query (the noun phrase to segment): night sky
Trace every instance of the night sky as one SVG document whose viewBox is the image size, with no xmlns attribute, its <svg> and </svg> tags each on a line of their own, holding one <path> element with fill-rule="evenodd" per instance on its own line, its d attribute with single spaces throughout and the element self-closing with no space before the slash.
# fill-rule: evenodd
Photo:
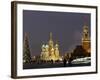
<svg viewBox="0 0 100 80">
<path fill-rule="evenodd" d="M 66 52 L 70 52 L 71 50 L 75 48 L 76 45 L 80 45 L 81 44 L 82 32 L 84 24 L 87 24 L 89 26 L 89 30 L 90 30 L 91 22 L 90 24 L 91 15 L 87 13 L 75 13 L 63 12 L 59 12 L 43 11 L 23 10 L 23 38 L 25 33 L 28 33 L 29 37 L 29 44 L 32 57 L 34 55 L 39 55 L 41 52 L 41 48 L 42 44 L 47 44 L 49 40 L 49 33 L 52 32 L 54 44 L 57 41 L 59 45 L 60 54 L 62 55 Z M 90 34 L 90 31 L 89 32 Z"/>
</svg>

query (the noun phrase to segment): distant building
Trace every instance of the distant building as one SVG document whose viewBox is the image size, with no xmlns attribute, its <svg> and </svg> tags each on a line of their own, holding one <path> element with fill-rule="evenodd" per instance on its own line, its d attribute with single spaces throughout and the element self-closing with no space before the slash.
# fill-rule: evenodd
<svg viewBox="0 0 100 80">
<path fill-rule="evenodd" d="M 59 50 L 59 46 L 57 42 L 54 46 L 54 43 L 52 37 L 52 33 L 50 33 L 50 38 L 48 44 L 43 44 L 41 48 L 41 53 L 40 57 L 41 55 L 41 60 L 48 61 L 52 60 L 53 61 L 61 60 L 60 59 Z"/>
<path fill-rule="evenodd" d="M 91 44 L 89 33 L 88 27 L 89 26 L 85 25 L 84 24 L 83 29 L 82 42 L 82 46 L 84 50 L 85 48 L 86 52 L 88 52 L 89 55 L 91 52 L 91 46 L 90 48 Z"/>
<path fill-rule="evenodd" d="M 91 53 L 91 42 L 89 34 L 88 26 L 86 25 L 83 26 L 82 40 L 82 44 L 80 45 L 76 45 L 75 49 L 73 51 L 73 55 L 72 53 L 73 58 L 80 57 L 87 57 L 85 56 L 90 57 Z"/>
</svg>

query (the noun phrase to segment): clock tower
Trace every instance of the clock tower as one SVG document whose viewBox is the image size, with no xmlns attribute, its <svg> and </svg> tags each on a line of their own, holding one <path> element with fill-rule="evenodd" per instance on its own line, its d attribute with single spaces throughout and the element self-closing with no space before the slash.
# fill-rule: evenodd
<svg viewBox="0 0 100 80">
<path fill-rule="evenodd" d="M 88 26 L 86 25 L 84 25 L 83 28 L 82 41 L 82 46 L 84 50 L 85 48 L 86 52 L 90 53 L 90 51 L 91 47 L 90 49 L 91 44 L 89 34 Z"/>
</svg>

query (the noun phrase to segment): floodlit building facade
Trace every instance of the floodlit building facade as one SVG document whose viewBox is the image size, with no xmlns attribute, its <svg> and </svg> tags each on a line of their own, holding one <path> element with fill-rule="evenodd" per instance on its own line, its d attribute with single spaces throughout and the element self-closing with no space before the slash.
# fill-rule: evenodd
<svg viewBox="0 0 100 80">
<path fill-rule="evenodd" d="M 61 60 L 60 59 L 59 51 L 59 47 L 58 43 L 54 44 L 54 42 L 52 38 L 52 33 L 50 33 L 50 38 L 48 42 L 48 44 L 43 44 L 41 48 L 41 53 L 40 57 L 41 55 L 41 60 L 48 61 L 52 60 L 53 61 Z"/>
</svg>

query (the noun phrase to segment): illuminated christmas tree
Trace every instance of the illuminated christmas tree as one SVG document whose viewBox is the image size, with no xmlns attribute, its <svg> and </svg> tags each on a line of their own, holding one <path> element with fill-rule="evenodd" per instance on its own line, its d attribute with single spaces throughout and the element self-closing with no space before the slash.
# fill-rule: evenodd
<svg viewBox="0 0 100 80">
<path fill-rule="evenodd" d="M 24 44 L 23 48 L 24 46 L 23 51 L 23 63 L 30 63 L 31 62 L 31 58 L 29 45 L 28 37 L 27 33 L 25 33 Z"/>
</svg>

